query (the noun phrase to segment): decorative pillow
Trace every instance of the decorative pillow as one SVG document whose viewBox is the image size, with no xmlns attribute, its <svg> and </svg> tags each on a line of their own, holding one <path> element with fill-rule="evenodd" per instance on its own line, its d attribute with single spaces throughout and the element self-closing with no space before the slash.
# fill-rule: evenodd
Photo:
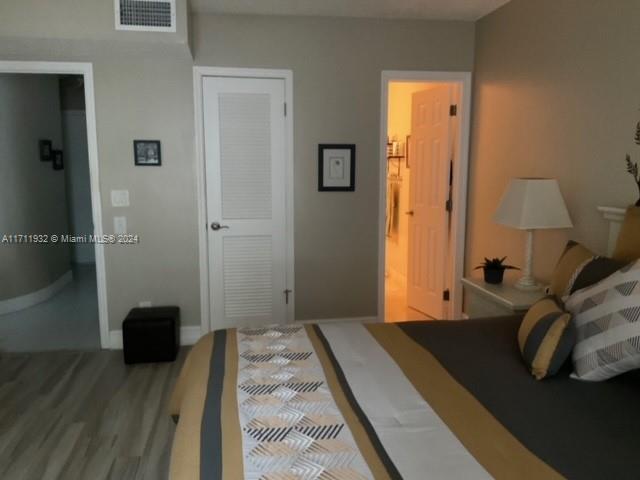
<svg viewBox="0 0 640 480">
<path fill-rule="evenodd" d="M 585 247 L 580 244 L 573 241 L 569 241 L 563 253 L 556 266 L 552 276 L 549 292 L 559 298 L 562 298 L 566 293 L 570 291 L 571 286 L 575 280 L 576 273 L 587 263 L 595 257 L 595 254 Z"/>
<path fill-rule="evenodd" d="M 573 315 L 576 328 L 577 342 L 573 352 L 574 378 L 591 381 L 602 381 L 633 369 L 640 368 L 640 260 L 624 267 L 609 277 L 594 285 L 576 292 L 567 299 L 565 306 Z"/>
<path fill-rule="evenodd" d="M 640 207 L 636 207 L 632 206 L 627 209 L 625 217 L 617 242 L 613 257 L 615 259 L 627 263 L 635 260 L 640 259 Z"/>
<path fill-rule="evenodd" d="M 627 262 L 621 262 L 605 257 L 597 256 L 587 248 L 578 243 L 571 241 L 570 240 L 554 271 L 549 292 L 558 298 L 565 300 L 571 293 L 594 284 L 606 278 L 624 266 Z"/>
<path fill-rule="evenodd" d="M 550 296 L 542 299 L 532 305 L 522 321 L 518 334 L 519 347 L 524 360 L 534 377 L 539 380 L 556 374 L 568 358 L 575 343 L 575 333 L 571 320 L 571 315 L 561 308 L 554 297 Z"/>
<path fill-rule="evenodd" d="M 568 296 L 577 291 L 588 287 L 597 283 L 613 274 L 625 266 L 629 262 L 620 262 L 607 257 L 595 257 L 585 263 L 576 271 L 572 281 L 568 286 L 568 290 L 563 297 L 564 302 Z"/>
</svg>

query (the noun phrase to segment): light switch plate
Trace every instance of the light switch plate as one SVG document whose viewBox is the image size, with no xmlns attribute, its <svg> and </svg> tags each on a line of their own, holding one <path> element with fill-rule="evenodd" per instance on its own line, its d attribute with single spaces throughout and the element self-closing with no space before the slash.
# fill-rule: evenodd
<svg viewBox="0 0 640 480">
<path fill-rule="evenodd" d="M 142 308 L 147 308 L 152 306 L 152 302 L 147 300 L 148 301 L 140 301 L 139 303 L 139 307 Z"/>
<path fill-rule="evenodd" d="M 122 216 L 116 216 L 113 218 L 114 228 L 114 233 L 117 235 L 122 235 L 127 233 L 127 222 L 126 217 Z"/>
<path fill-rule="evenodd" d="M 130 206 L 129 194 L 129 190 L 111 190 L 111 202 L 113 207 L 126 207 Z"/>
</svg>

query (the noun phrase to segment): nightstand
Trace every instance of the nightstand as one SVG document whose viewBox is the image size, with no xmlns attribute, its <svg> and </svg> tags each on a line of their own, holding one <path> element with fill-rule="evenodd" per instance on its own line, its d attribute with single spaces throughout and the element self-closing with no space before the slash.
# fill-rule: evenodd
<svg viewBox="0 0 640 480">
<path fill-rule="evenodd" d="M 539 291 L 531 292 L 523 291 L 515 288 L 512 283 L 505 282 L 499 285 L 488 284 L 479 278 L 463 278 L 462 281 L 464 288 L 464 313 L 470 318 L 475 318 L 505 316 L 524 314 L 533 304 L 546 295 L 543 287 Z"/>
</svg>

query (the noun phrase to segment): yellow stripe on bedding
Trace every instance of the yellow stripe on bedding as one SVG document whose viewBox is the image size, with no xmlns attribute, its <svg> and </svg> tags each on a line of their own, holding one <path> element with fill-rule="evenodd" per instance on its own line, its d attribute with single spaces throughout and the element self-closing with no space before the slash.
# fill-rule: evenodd
<svg viewBox="0 0 640 480">
<path fill-rule="evenodd" d="M 494 478 L 501 479 L 545 480 L 559 479 L 563 477 L 519 442 L 474 396 L 453 378 L 432 354 L 409 337 L 398 326 L 386 324 L 370 324 L 366 327 L 378 342 L 390 355 L 416 389 L 465 447 Z"/>
<path fill-rule="evenodd" d="M 390 477 L 384 465 L 380 459 L 364 427 L 358 418 L 344 392 L 332 363 L 320 339 L 311 324 L 305 327 L 309 339 L 323 368 L 326 380 L 334 400 L 346 422 L 360 451 L 375 479 L 378 480 L 390 480 Z"/>
<path fill-rule="evenodd" d="M 189 353 L 176 384 L 170 403 L 170 414 L 180 417 L 177 425 L 171 454 L 170 473 L 169 478 L 173 480 L 200 480 L 200 459 L 201 451 L 200 446 L 202 417 L 206 398 L 211 356 L 214 342 L 214 334 L 212 333 L 203 337 L 197 342 Z"/>
</svg>

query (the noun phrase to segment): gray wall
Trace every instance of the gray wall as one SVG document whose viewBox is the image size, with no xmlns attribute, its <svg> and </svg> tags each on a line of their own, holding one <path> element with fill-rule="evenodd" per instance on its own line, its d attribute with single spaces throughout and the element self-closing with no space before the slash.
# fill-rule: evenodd
<svg viewBox="0 0 640 480">
<path fill-rule="evenodd" d="M 297 319 L 373 315 L 376 311 L 378 168 L 378 150 L 381 70 L 388 69 L 471 70 L 473 63 L 474 28 L 473 23 L 264 17 L 194 16 L 191 42 L 200 65 L 285 68 L 294 70 L 295 107 L 295 187 Z M 145 299 L 157 304 L 178 304 L 182 309 L 182 325 L 197 325 L 200 321 L 198 238 L 193 112 L 193 61 L 188 43 L 180 34 L 163 36 L 130 32 L 122 36 L 110 33 L 112 13 L 106 12 L 89 20 L 89 26 L 66 19 L 76 2 L 65 0 L 63 6 L 48 11 L 49 23 L 63 25 L 47 40 L 26 7 L 0 5 L 0 17 L 10 10 L 12 22 L 0 22 L 0 57 L 4 60 L 92 61 L 94 68 L 101 188 L 105 232 L 113 232 L 113 215 L 127 215 L 129 232 L 139 234 L 142 243 L 135 246 L 106 246 L 109 321 L 112 329 L 118 329 L 127 311 Z M 321 142 L 352 142 L 358 144 L 356 193 L 317 193 L 317 144 Z M 154 138 L 162 140 L 163 164 L 161 168 L 134 167 L 131 142 L 137 138 Z M 126 209 L 110 207 L 111 189 L 129 189 L 132 205 Z M 77 8 L 89 15 L 91 9 Z"/>
<path fill-rule="evenodd" d="M 308 319 L 371 316 L 377 311 L 377 242 L 381 71 L 386 70 L 471 70 L 473 64 L 474 24 L 465 22 L 392 21 L 352 19 L 250 16 L 215 16 L 199 15 L 192 18 L 193 53 L 196 65 L 281 68 L 293 70 L 294 82 L 295 267 L 296 319 Z M 356 189 L 354 193 L 321 193 L 317 191 L 317 147 L 318 143 L 353 143 L 357 144 Z"/>
<path fill-rule="evenodd" d="M 143 300 L 150 300 L 155 304 L 173 304 L 181 306 L 183 325 L 199 325 L 200 321 L 197 247 L 192 76 L 193 61 L 185 44 L 158 44 L 154 42 L 123 42 L 82 40 L 32 40 L 0 37 L 0 58 L 6 60 L 39 60 L 92 62 L 94 71 L 101 195 L 103 207 L 103 225 L 105 233 L 113 233 L 113 215 L 127 216 L 129 232 L 140 235 L 140 245 L 106 245 L 105 250 L 109 321 L 111 329 L 119 329 L 128 310 Z M 161 168 L 135 167 L 133 161 L 133 140 L 137 138 L 153 138 L 162 140 L 163 164 Z M 111 189 L 130 189 L 131 206 L 127 208 L 112 208 L 110 202 Z"/>
<path fill-rule="evenodd" d="M 62 113 L 63 140 L 65 155 L 65 172 L 69 225 L 69 233 L 76 236 L 82 236 L 94 234 L 93 221 L 88 146 L 85 106 L 84 78 L 79 75 L 66 75 L 60 77 L 60 98 Z M 70 245 L 72 262 L 83 264 L 95 264 L 95 246 L 90 243 L 74 243 Z"/>
<path fill-rule="evenodd" d="M 81 110 L 62 110 L 62 120 L 67 201 L 69 225 L 69 233 L 75 236 L 87 236 L 94 233 L 93 222 L 87 135 L 86 120 L 86 113 Z M 83 264 L 95 264 L 95 246 L 90 243 L 74 243 L 70 245 L 72 262 Z"/>
<path fill-rule="evenodd" d="M 114 52 L 108 57 L 93 57 L 95 71 L 101 181 L 105 231 L 113 233 L 113 216 L 123 215 L 127 217 L 129 233 L 140 235 L 140 244 L 129 246 L 108 246 L 106 253 L 110 325 L 118 329 L 128 310 L 143 300 L 150 300 L 156 305 L 177 305 L 182 308 L 182 325 L 200 325 L 197 212 L 194 148 L 192 61 L 185 47 L 161 49 L 150 46 L 147 50 L 140 48 Z M 133 159 L 133 139 L 158 139 L 162 141 L 162 167 L 135 167 Z M 110 207 L 110 189 L 126 189 L 130 191 L 131 206 L 127 208 Z"/>
<path fill-rule="evenodd" d="M 65 75 L 60 77 L 60 97 L 61 109 L 64 111 L 70 110 L 75 111 L 83 111 L 86 109 L 85 100 L 85 94 L 82 75 Z"/>
<path fill-rule="evenodd" d="M 132 31 L 115 31 L 114 0 L 21 0 L 19 1 L 0 1 L 0 31 L 3 35 L 17 38 L 54 40 L 59 39 L 71 39 L 82 41 L 90 39 L 97 40 L 108 40 L 120 42 L 142 40 L 157 43 L 187 43 L 187 0 L 176 0 L 177 31 L 173 33 L 143 33 Z"/>
<path fill-rule="evenodd" d="M 105 233 L 113 233 L 113 215 L 127 215 L 129 232 L 140 235 L 141 244 L 133 246 L 105 246 L 106 276 L 110 329 L 119 329 L 128 310 L 143 300 L 150 300 L 155 304 L 175 304 L 181 306 L 183 325 L 198 325 L 200 321 L 197 248 L 192 79 L 192 60 L 187 41 L 187 0 L 177 0 L 178 33 L 115 32 L 113 2 L 100 0 L 50 2 L 45 0 L 26 0 L 22 2 L 0 2 L 0 60 L 34 60 L 92 62 L 94 73 L 101 197 L 103 205 L 103 226 Z M 163 168 L 134 168 L 131 144 L 134 138 L 155 138 L 162 140 Z M 110 206 L 111 189 L 130 189 L 131 207 L 115 209 Z"/>
<path fill-rule="evenodd" d="M 50 162 L 40 162 L 39 139 L 50 139 L 56 149 L 62 148 L 61 119 L 57 76 L 11 75 L 0 75 L 0 236 L 7 234 L 67 234 L 67 210 L 65 196 L 65 179 L 63 171 L 54 171 Z M 0 248 L 0 301 L 34 292 L 51 284 L 71 268 L 68 245 L 2 244 Z"/>
<path fill-rule="evenodd" d="M 467 266 L 468 271 L 485 256 L 509 255 L 510 263 L 523 264 L 524 234 L 494 224 L 491 218 L 510 176 L 546 176 L 558 178 L 576 228 L 569 231 L 538 232 L 535 242 L 534 272 L 543 279 L 548 279 L 567 238 L 572 237 L 601 252 L 605 252 L 607 225 L 595 208 L 599 205 L 625 206 L 635 202 L 637 191 L 631 178 L 625 171 L 624 158 L 628 151 L 636 161 L 640 158 L 640 149 L 632 143 L 635 125 L 640 118 L 640 64 L 638 60 L 640 2 L 621 0 L 615 2 L 570 0 L 514 0 L 477 23 L 475 89 L 470 188 Z"/>
</svg>

